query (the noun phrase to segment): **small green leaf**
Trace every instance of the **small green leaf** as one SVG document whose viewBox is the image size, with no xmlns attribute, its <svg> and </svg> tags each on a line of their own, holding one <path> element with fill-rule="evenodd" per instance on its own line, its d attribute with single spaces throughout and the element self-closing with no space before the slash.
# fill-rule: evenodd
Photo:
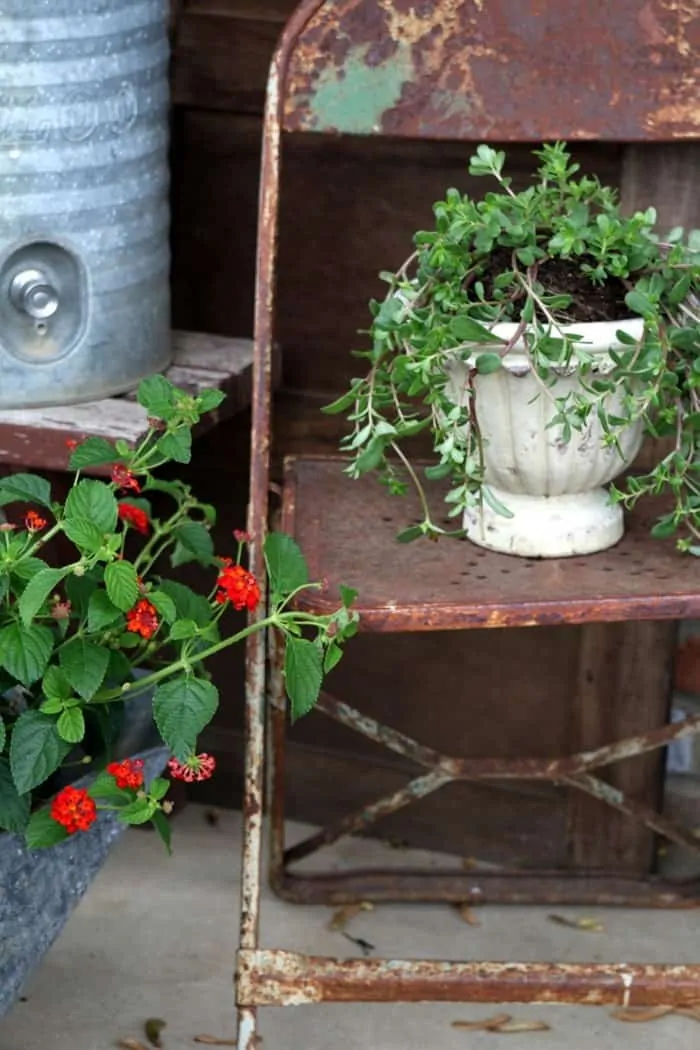
<svg viewBox="0 0 700 1050">
<path fill-rule="evenodd" d="M 123 560 L 118 560 L 106 566 L 104 577 L 107 594 L 110 600 L 117 608 L 123 612 L 129 611 L 135 604 L 139 596 L 139 589 L 137 573 L 133 564 Z"/>
<path fill-rule="evenodd" d="M 57 665 L 51 665 L 47 669 L 42 681 L 42 692 L 47 698 L 62 701 L 70 699 L 73 694 L 73 690 L 71 685 L 63 671 Z"/>
<path fill-rule="evenodd" d="M 81 742 L 85 735 L 85 722 L 83 711 L 78 707 L 72 707 L 63 711 L 58 719 L 56 726 L 58 734 L 65 742 L 73 745 Z"/>
<path fill-rule="evenodd" d="M 514 516 L 512 511 L 494 496 L 493 492 L 488 486 L 484 486 L 482 490 L 484 500 L 491 508 L 494 512 L 500 516 L 511 520 Z"/>
<path fill-rule="evenodd" d="M 13 575 L 19 579 L 25 581 L 30 580 L 40 572 L 48 567 L 46 562 L 37 557 L 30 556 L 24 558 L 12 566 L 11 570 Z"/>
<path fill-rule="evenodd" d="M 71 489 L 66 499 L 65 506 L 65 522 L 76 518 L 90 521 L 102 534 L 114 531 L 117 521 L 118 506 L 116 498 L 106 483 L 96 480 L 84 479 Z"/>
<path fill-rule="evenodd" d="M 216 389 L 208 389 L 201 392 L 196 399 L 198 409 L 202 414 L 213 411 L 221 405 L 227 396 L 221 391 Z"/>
<path fill-rule="evenodd" d="M 350 607 L 358 596 L 359 591 L 341 584 L 339 587 L 339 591 L 342 603 L 345 608 L 350 608 Z"/>
<path fill-rule="evenodd" d="M 307 564 L 301 550 L 294 540 L 285 533 L 273 532 L 266 537 L 264 553 L 271 588 L 275 593 L 285 595 L 307 584 L 309 580 Z"/>
<path fill-rule="evenodd" d="M 105 591 L 97 588 L 90 596 L 88 604 L 88 630 L 92 633 L 100 631 L 113 624 L 121 615 L 121 611 L 112 602 Z"/>
<path fill-rule="evenodd" d="M 76 637 L 59 649 L 59 657 L 61 668 L 72 686 L 83 699 L 88 700 L 99 690 L 104 680 L 109 662 L 109 649 L 90 641 Z"/>
<path fill-rule="evenodd" d="M 118 819 L 122 822 L 131 825 L 140 825 L 146 823 L 151 820 L 157 809 L 156 803 L 145 799 L 136 799 L 118 810 Z"/>
<path fill-rule="evenodd" d="M 53 632 L 47 627 L 35 625 L 27 627 L 14 623 L 0 630 L 0 665 L 21 684 L 28 687 L 41 678 L 48 664 L 54 642 Z"/>
<path fill-rule="evenodd" d="M 171 629 L 170 635 L 171 639 L 175 641 L 188 639 L 193 637 L 197 634 L 198 628 L 194 620 L 184 619 L 174 623 Z"/>
<path fill-rule="evenodd" d="M 112 443 L 101 437 L 89 437 L 78 445 L 71 455 L 69 462 L 69 468 L 74 471 L 79 471 L 89 467 L 98 466 L 117 462 L 121 457 Z"/>
<path fill-rule="evenodd" d="M 479 374 L 487 375 L 495 372 L 501 369 L 502 365 L 502 359 L 498 354 L 492 353 L 484 353 L 477 356 L 475 362 L 476 369 Z"/>
<path fill-rule="evenodd" d="M 38 572 L 27 584 L 18 602 L 18 609 L 23 623 L 27 628 L 31 623 L 34 617 L 40 610 L 62 579 L 70 572 L 70 568 L 57 569 L 47 568 Z"/>
<path fill-rule="evenodd" d="M 341 413 L 354 404 L 357 399 L 356 389 L 352 389 L 328 405 L 321 406 L 321 411 L 325 414 L 333 415 Z"/>
<path fill-rule="evenodd" d="M 153 702 L 153 716 L 160 735 L 175 756 L 182 761 L 193 752 L 198 735 L 213 718 L 218 706 L 218 691 L 212 683 L 201 679 L 183 676 L 159 686 L 156 690 Z"/>
<path fill-rule="evenodd" d="M 324 673 L 328 673 L 341 661 L 343 654 L 343 650 L 337 645 L 331 644 L 326 651 L 324 658 L 323 667 Z"/>
<path fill-rule="evenodd" d="M 165 778 L 155 778 L 150 784 L 148 788 L 148 794 L 154 799 L 159 801 L 166 796 L 170 786 L 170 781 Z"/>
<path fill-rule="evenodd" d="M 105 535 L 90 519 L 78 517 L 68 518 L 63 523 L 63 530 L 67 537 L 82 551 L 89 553 L 97 553 L 103 546 L 105 539 Z"/>
<path fill-rule="evenodd" d="M 0 759 L 0 829 L 13 833 L 22 833 L 26 827 L 30 816 L 31 804 L 31 796 L 28 792 L 20 794 L 17 790 L 11 775 L 10 766 L 6 759 Z"/>
<path fill-rule="evenodd" d="M 128 790 L 119 788 L 114 778 L 111 774 L 104 772 L 97 776 L 88 789 L 88 793 L 93 799 L 113 803 L 119 805 L 124 804 L 132 800 L 132 795 Z"/>
<path fill-rule="evenodd" d="M 95 573 L 88 573 L 82 576 L 71 575 L 67 577 L 65 584 L 66 593 L 74 611 L 82 620 L 87 614 L 90 597 L 99 585 Z"/>
<path fill-rule="evenodd" d="M 398 533 L 395 538 L 398 543 L 406 544 L 416 540 L 424 535 L 423 530 L 420 526 L 412 526 Z"/>
<path fill-rule="evenodd" d="M 51 491 L 49 483 L 43 478 L 32 474 L 19 473 L 0 479 L 0 507 L 15 502 L 22 502 L 35 503 L 51 508 Z"/>
<path fill-rule="evenodd" d="M 290 699 L 292 720 L 294 721 L 306 714 L 313 708 L 319 696 L 323 675 L 323 658 L 320 649 L 312 642 L 306 639 L 288 636 L 286 641 L 284 670 L 287 693 Z"/>
<path fill-rule="evenodd" d="M 162 810 L 157 809 L 154 813 L 151 819 L 154 826 L 165 846 L 168 853 L 172 853 L 171 844 L 171 828 L 168 820 Z"/>
<path fill-rule="evenodd" d="M 454 465 L 449 461 L 439 463 L 425 467 L 424 473 L 428 480 L 441 480 L 449 476 L 454 469 Z"/>
<path fill-rule="evenodd" d="M 164 434 L 159 440 L 157 444 L 158 451 L 165 457 L 178 463 L 188 464 L 191 459 L 192 438 L 191 431 L 185 427 L 181 427 L 176 430 Z"/>
<path fill-rule="evenodd" d="M 51 817 L 50 808 L 43 808 L 32 814 L 25 833 L 25 841 L 28 848 L 33 849 L 44 848 L 56 845 L 68 838 L 68 833 L 65 828 Z"/>
<path fill-rule="evenodd" d="M 677 526 L 672 518 L 666 518 L 658 521 L 651 530 L 651 536 L 654 538 L 667 538 L 673 535 L 677 531 Z"/>
<path fill-rule="evenodd" d="M 205 597 L 195 592 L 187 586 L 176 581 L 170 580 L 163 580 L 159 586 L 159 591 L 164 593 L 172 599 L 175 605 L 178 618 L 194 621 L 198 627 L 204 627 L 211 621 L 212 615 L 210 606 Z"/>
<path fill-rule="evenodd" d="M 654 306 L 646 295 L 634 288 L 625 295 L 625 303 L 627 307 L 635 313 L 644 316 L 654 312 Z"/>
<path fill-rule="evenodd" d="M 175 603 L 171 597 L 161 590 L 148 592 L 148 599 L 154 606 L 162 619 L 168 624 L 173 624 L 177 617 L 177 612 Z"/>
<path fill-rule="evenodd" d="M 466 343 L 477 343 L 496 344 L 504 342 L 480 323 L 465 315 L 459 315 L 450 321 L 450 330 L 453 336 L 461 342 Z"/>
<path fill-rule="evenodd" d="M 42 784 L 59 767 L 70 747 L 58 734 L 55 720 L 37 711 L 30 710 L 22 713 L 17 720 L 13 729 L 10 750 L 10 762 L 14 783 L 19 794 L 23 794 Z"/>
<path fill-rule="evenodd" d="M 137 396 L 138 401 L 146 410 L 148 415 L 167 422 L 175 416 L 177 411 L 175 403 L 176 398 L 174 386 L 162 375 L 153 375 L 142 381 L 138 387 Z"/>
<path fill-rule="evenodd" d="M 175 536 L 179 544 L 184 548 L 188 556 L 187 560 L 195 560 L 204 565 L 209 565 L 214 559 L 214 546 L 210 532 L 205 526 L 197 522 L 185 522 L 175 530 Z M 184 563 L 181 558 L 180 564 Z"/>
<path fill-rule="evenodd" d="M 62 713 L 65 705 L 65 701 L 56 697 L 52 697 L 43 701 L 38 708 L 40 712 L 47 715 L 54 715 Z"/>
</svg>

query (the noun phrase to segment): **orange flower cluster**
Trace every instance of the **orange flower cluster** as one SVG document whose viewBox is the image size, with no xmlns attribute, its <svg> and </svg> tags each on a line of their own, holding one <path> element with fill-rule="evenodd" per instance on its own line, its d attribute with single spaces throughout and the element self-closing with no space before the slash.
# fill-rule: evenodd
<svg viewBox="0 0 700 1050">
<path fill-rule="evenodd" d="M 119 519 L 136 530 L 146 536 L 149 530 L 149 519 L 147 513 L 142 509 L 128 502 L 119 503 L 118 512 Z"/>
<path fill-rule="evenodd" d="M 138 634 L 145 639 L 151 639 L 159 628 L 160 623 L 156 609 L 151 602 L 144 598 L 139 600 L 133 608 L 126 614 L 127 628 L 129 632 Z"/>
<path fill-rule="evenodd" d="M 52 819 L 64 827 L 69 834 L 73 834 L 78 831 L 87 831 L 97 818 L 97 809 L 94 800 L 90 797 L 85 789 L 69 786 L 64 788 L 57 794 L 52 803 L 50 812 Z"/>
<path fill-rule="evenodd" d="M 112 467 L 111 476 L 112 481 L 119 489 L 126 490 L 131 490 L 138 494 L 141 490 L 140 483 L 130 470 L 121 464 L 116 464 Z"/>
<path fill-rule="evenodd" d="M 121 789 L 131 789 L 138 790 L 143 786 L 144 782 L 143 768 L 144 762 L 139 759 L 125 759 L 125 760 L 108 764 L 106 768 L 107 773 L 113 776 L 116 782 L 117 787 Z"/>
<path fill-rule="evenodd" d="M 47 524 L 47 520 L 34 510 L 29 510 L 25 517 L 25 528 L 31 533 L 38 532 L 45 528 Z"/>
<path fill-rule="evenodd" d="M 236 610 L 247 609 L 252 612 L 260 602 L 261 594 L 260 588 L 254 576 L 240 565 L 225 564 L 217 580 L 218 591 L 215 598 L 216 602 L 221 604 L 229 600 Z"/>
</svg>

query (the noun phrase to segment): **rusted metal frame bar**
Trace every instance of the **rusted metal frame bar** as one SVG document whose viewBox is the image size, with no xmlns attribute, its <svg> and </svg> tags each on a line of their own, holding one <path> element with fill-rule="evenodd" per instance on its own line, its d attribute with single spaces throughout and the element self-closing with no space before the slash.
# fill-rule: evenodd
<svg viewBox="0 0 700 1050">
<path fill-rule="evenodd" d="M 242 951 L 239 961 L 238 987 L 240 1001 L 261 1006 L 286 1006 L 328 1002 L 459 1002 L 611 1005 L 627 1008 L 698 1003 L 700 984 L 700 965 L 610 964 L 571 964 L 476 962 L 469 963 L 431 960 L 335 959 L 270 950 Z"/>
<path fill-rule="evenodd" d="M 281 898 L 291 903 L 310 905 L 342 906 L 360 901 L 413 903 L 420 902 L 519 905 L 618 907 L 686 909 L 700 905 L 700 878 L 669 883 L 657 876 L 641 877 L 617 872 L 541 871 L 468 872 L 459 870 L 371 869 L 355 869 L 350 871 L 303 874 L 284 872 L 276 878 L 275 890 Z"/>
<path fill-rule="evenodd" d="M 410 781 L 406 786 L 387 796 L 381 798 L 330 825 L 285 851 L 284 860 L 288 864 L 298 861 L 318 850 L 333 843 L 343 836 L 359 832 L 383 817 L 393 813 L 428 795 L 453 780 L 450 776 L 438 769 Z"/>
<path fill-rule="evenodd" d="M 445 756 L 418 743 L 399 731 L 383 725 L 324 692 L 316 707 L 331 718 L 395 752 L 421 765 L 432 767 L 438 766 L 455 779 L 500 779 L 561 780 L 568 776 L 575 776 L 626 758 L 642 755 L 682 738 L 700 733 L 700 716 L 691 717 L 603 747 L 556 759 L 522 757 L 514 759 L 496 758 L 456 758 Z"/>
<path fill-rule="evenodd" d="M 583 774 L 565 778 L 561 783 L 577 788 L 628 816 L 638 820 L 667 839 L 695 853 L 700 853 L 700 839 L 690 831 L 678 824 L 665 818 L 650 807 L 628 797 L 620 790 L 599 778 L 590 775 Z"/>
</svg>

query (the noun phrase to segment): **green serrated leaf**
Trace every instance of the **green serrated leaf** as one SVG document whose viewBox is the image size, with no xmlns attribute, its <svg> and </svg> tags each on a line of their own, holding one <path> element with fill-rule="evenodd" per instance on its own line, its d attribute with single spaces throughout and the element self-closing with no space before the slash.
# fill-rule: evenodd
<svg viewBox="0 0 700 1050">
<path fill-rule="evenodd" d="M 198 627 L 194 620 L 188 619 L 183 619 L 176 622 L 172 625 L 170 636 L 173 641 L 185 640 L 194 637 L 197 633 Z"/>
<path fill-rule="evenodd" d="M 103 683 L 109 663 L 109 649 L 82 638 L 74 638 L 59 649 L 59 659 L 61 668 L 74 689 L 83 699 L 88 700 L 98 691 Z"/>
<path fill-rule="evenodd" d="M 182 427 L 174 431 L 164 434 L 159 440 L 157 444 L 157 449 L 162 455 L 175 462 L 184 464 L 188 464 L 191 460 L 192 438 L 191 432 L 188 428 Z"/>
<path fill-rule="evenodd" d="M 26 557 L 12 566 L 12 575 L 18 579 L 25 581 L 31 580 L 37 574 L 48 567 L 47 563 L 38 557 L 30 556 L 32 557 Z"/>
<path fill-rule="evenodd" d="M 13 833 L 20 833 L 24 831 L 29 820 L 31 808 L 31 796 L 28 792 L 20 794 L 17 790 L 13 781 L 9 763 L 6 759 L 0 757 L 0 829 Z"/>
<path fill-rule="evenodd" d="M 65 585 L 66 594 L 76 614 L 82 619 L 87 615 L 89 600 L 92 594 L 98 586 L 98 581 L 94 573 L 89 573 L 82 576 L 71 575 L 66 578 Z"/>
<path fill-rule="evenodd" d="M 104 533 L 91 521 L 86 518 L 74 517 L 63 521 L 63 530 L 67 537 L 82 551 L 89 553 L 97 553 L 103 546 L 105 539 Z"/>
<path fill-rule="evenodd" d="M 42 681 L 42 692 L 47 699 L 56 699 L 62 702 L 69 699 L 73 694 L 73 690 L 71 685 L 63 671 L 57 665 L 51 665 L 47 669 Z"/>
<path fill-rule="evenodd" d="M 28 687 L 41 678 L 47 667 L 54 643 L 53 633 L 48 627 L 35 625 L 27 627 L 15 622 L 0 630 L 0 665 L 21 684 Z"/>
<path fill-rule="evenodd" d="M 196 522 L 185 522 L 175 530 L 175 536 L 178 542 L 182 546 L 189 556 L 189 560 L 195 560 L 204 565 L 208 565 L 212 563 L 214 556 L 214 546 L 212 537 L 209 531 L 203 524 Z"/>
<path fill-rule="evenodd" d="M 120 560 L 107 565 L 105 569 L 104 578 L 107 594 L 111 602 L 122 612 L 129 611 L 135 604 L 139 596 L 138 576 L 134 565 L 124 560 Z"/>
<path fill-rule="evenodd" d="M 71 455 L 69 462 L 69 468 L 74 471 L 79 471 L 90 467 L 114 463 L 122 458 L 112 443 L 101 437 L 89 437 L 78 445 Z"/>
<path fill-rule="evenodd" d="M 157 809 L 154 813 L 151 819 L 154 826 L 165 846 L 168 853 L 172 853 L 171 844 L 171 828 L 168 820 L 162 810 Z"/>
<path fill-rule="evenodd" d="M 64 709 L 65 701 L 56 697 L 52 697 L 45 700 L 40 704 L 39 709 L 40 712 L 47 715 L 53 715 L 60 714 Z"/>
<path fill-rule="evenodd" d="M 201 392 L 196 399 L 198 411 L 202 414 L 213 411 L 221 405 L 227 396 L 221 391 L 216 389 L 208 389 Z"/>
<path fill-rule="evenodd" d="M 328 673 L 341 661 L 343 654 L 343 650 L 337 645 L 331 644 L 327 649 L 324 656 L 323 667 L 324 673 Z"/>
<path fill-rule="evenodd" d="M 136 799 L 118 810 L 118 819 L 122 822 L 131 825 L 140 825 L 152 820 L 154 814 L 157 810 L 157 804 L 146 799 Z"/>
<path fill-rule="evenodd" d="M 162 620 L 169 624 L 173 624 L 177 618 L 177 612 L 175 604 L 172 598 L 164 592 L 159 590 L 149 592 L 148 596 L 148 600 L 154 605 Z"/>
<path fill-rule="evenodd" d="M 61 764 L 70 747 L 58 734 L 55 719 L 33 710 L 22 712 L 13 728 L 10 749 L 10 763 L 14 784 L 19 794 L 23 794 L 42 784 Z"/>
<path fill-rule="evenodd" d="M 312 642 L 304 638 L 288 637 L 286 641 L 284 670 L 287 693 L 290 701 L 292 721 L 294 721 L 311 711 L 318 698 L 323 676 L 323 657 L 319 648 Z"/>
<path fill-rule="evenodd" d="M 204 627 L 211 621 L 212 615 L 211 609 L 205 597 L 195 592 L 187 586 L 176 581 L 170 580 L 162 580 L 158 589 L 172 599 L 175 604 L 177 616 L 182 619 L 193 620 L 200 627 Z"/>
<path fill-rule="evenodd" d="M 153 375 L 142 381 L 138 387 L 137 396 L 138 401 L 146 410 L 149 416 L 169 422 L 177 413 L 175 402 L 176 398 L 175 390 L 172 384 L 162 375 Z"/>
<path fill-rule="evenodd" d="M 170 781 L 165 778 L 154 778 L 148 788 L 148 794 L 154 799 L 159 801 L 164 798 L 168 791 L 170 786 Z"/>
<path fill-rule="evenodd" d="M 122 805 L 131 801 L 133 796 L 128 790 L 119 788 L 116 783 L 114 777 L 110 774 L 103 772 L 95 778 L 88 790 L 88 794 L 94 799 L 118 805 Z"/>
<path fill-rule="evenodd" d="M 271 532 L 265 540 L 264 553 L 271 589 L 277 594 L 285 595 L 307 584 L 309 580 L 307 564 L 301 550 L 294 540 L 285 533 L 277 532 Z"/>
<path fill-rule="evenodd" d="M 88 630 L 92 633 L 100 631 L 115 623 L 123 613 L 112 602 L 105 591 L 97 589 L 90 596 L 88 604 Z"/>
<path fill-rule="evenodd" d="M 155 723 L 162 738 L 177 758 L 182 761 L 193 752 L 198 735 L 212 719 L 218 707 L 218 691 L 211 682 L 191 677 L 180 677 L 157 687 L 153 701 L 153 714 Z"/>
<path fill-rule="evenodd" d="M 81 742 L 85 735 L 85 721 L 83 713 L 80 707 L 73 707 L 63 711 L 59 717 L 56 726 L 58 734 L 65 742 L 73 745 Z"/>
<path fill-rule="evenodd" d="M 34 617 L 41 609 L 56 587 L 67 574 L 71 570 L 67 568 L 59 569 L 46 568 L 38 572 L 27 584 L 18 602 L 18 609 L 23 623 L 27 628 L 31 623 Z"/>
<path fill-rule="evenodd" d="M 116 526 L 118 509 L 117 501 L 114 495 L 106 483 L 90 479 L 84 479 L 71 489 L 66 499 L 64 528 L 71 519 L 80 519 L 89 521 L 102 533 L 113 532 Z"/>
<path fill-rule="evenodd" d="M 0 507 L 15 502 L 22 502 L 35 503 L 51 508 L 51 491 L 50 484 L 44 478 L 31 474 L 19 473 L 0 479 Z"/>
<path fill-rule="evenodd" d="M 51 817 L 50 808 L 44 808 L 33 813 L 26 828 L 25 837 L 26 846 L 31 849 L 45 848 L 56 845 L 68 838 L 68 833 L 65 828 Z"/>
</svg>

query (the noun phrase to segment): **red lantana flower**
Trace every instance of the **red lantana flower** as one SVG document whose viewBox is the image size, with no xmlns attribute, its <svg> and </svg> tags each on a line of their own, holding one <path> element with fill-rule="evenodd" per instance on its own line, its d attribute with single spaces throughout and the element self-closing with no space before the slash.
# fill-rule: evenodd
<svg viewBox="0 0 700 1050">
<path fill-rule="evenodd" d="M 215 599 L 219 604 L 230 601 L 234 608 L 238 610 L 247 609 L 252 612 L 260 602 L 261 595 L 260 588 L 254 576 L 240 565 L 229 565 L 225 565 L 217 580 L 218 591 Z"/>
<path fill-rule="evenodd" d="M 45 528 L 47 524 L 47 520 L 34 510 L 29 510 L 25 517 L 25 528 L 32 533 L 40 531 Z"/>
<path fill-rule="evenodd" d="M 183 763 L 173 757 L 168 761 L 168 768 L 172 778 L 190 783 L 197 781 L 204 781 L 210 779 L 216 767 L 216 761 L 214 757 L 206 753 L 202 753 L 198 755 L 191 755 Z"/>
<path fill-rule="evenodd" d="M 251 540 L 251 535 L 246 531 L 237 529 L 233 531 L 234 539 L 239 543 L 249 543 Z"/>
<path fill-rule="evenodd" d="M 87 831 L 97 819 L 97 809 L 94 800 L 90 797 L 85 789 L 69 786 L 62 789 L 56 796 L 51 805 L 50 814 L 53 820 L 62 825 L 70 835 L 78 831 Z"/>
<path fill-rule="evenodd" d="M 139 600 L 133 608 L 126 614 L 127 630 L 140 635 L 145 639 L 151 639 L 160 626 L 157 611 L 151 602 L 144 598 Z"/>
<path fill-rule="evenodd" d="M 131 490 L 138 494 L 141 490 L 140 484 L 137 478 L 123 464 L 116 464 L 112 467 L 111 478 L 112 482 L 120 489 L 125 490 Z"/>
<path fill-rule="evenodd" d="M 128 502 L 119 503 L 118 512 L 119 519 L 135 529 L 142 534 L 147 535 L 149 530 L 149 519 L 146 511 Z"/>
<path fill-rule="evenodd" d="M 125 759 L 125 760 L 108 764 L 106 768 L 106 772 L 114 777 L 117 787 L 121 789 L 138 789 L 142 787 L 144 782 L 143 768 L 144 764 L 142 760 L 138 759 Z"/>
<path fill-rule="evenodd" d="M 74 451 L 78 447 L 78 442 L 77 440 L 69 438 L 65 440 L 65 445 L 70 452 Z"/>
</svg>

